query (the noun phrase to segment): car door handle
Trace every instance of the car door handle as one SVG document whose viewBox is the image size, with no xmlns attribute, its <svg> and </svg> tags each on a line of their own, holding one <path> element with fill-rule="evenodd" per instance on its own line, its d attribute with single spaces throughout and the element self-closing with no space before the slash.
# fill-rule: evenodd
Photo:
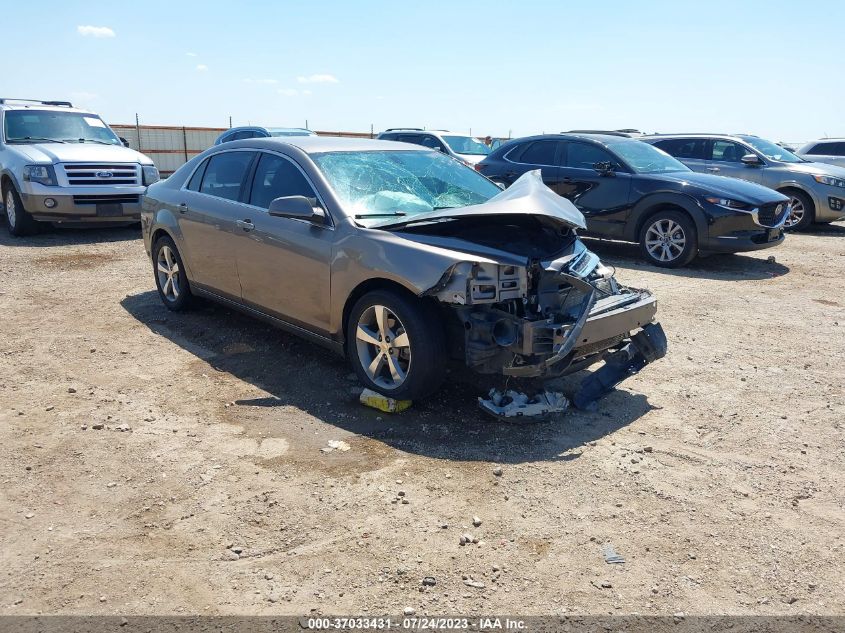
<svg viewBox="0 0 845 633">
<path fill-rule="evenodd" d="M 563 183 L 565 183 L 569 184 L 573 182 L 574 182 L 572 178 L 568 177 L 564 177 L 562 180 Z"/>
<path fill-rule="evenodd" d="M 716 172 L 720 171 L 720 168 L 718 167 L 707 167 L 707 170 L 710 171 Z"/>
<path fill-rule="evenodd" d="M 237 220 L 236 222 L 237 226 L 241 228 L 245 231 L 249 231 L 254 229 L 255 225 L 248 219 L 244 220 Z"/>
<path fill-rule="evenodd" d="M 179 209 L 179 212 L 183 214 L 187 212 L 188 211 L 188 207 L 187 203 L 183 202 L 178 205 Z"/>
</svg>

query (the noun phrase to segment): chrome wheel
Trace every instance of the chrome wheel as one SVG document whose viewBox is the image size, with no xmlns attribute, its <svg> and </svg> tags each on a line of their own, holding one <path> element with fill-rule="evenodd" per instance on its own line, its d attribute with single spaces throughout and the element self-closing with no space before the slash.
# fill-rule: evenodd
<svg viewBox="0 0 845 633">
<path fill-rule="evenodd" d="M 396 389 L 404 383 L 408 375 L 411 362 L 411 351 L 409 338 L 401 321 L 391 310 L 382 305 L 375 305 L 366 309 L 359 319 L 356 330 L 356 344 L 359 362 L 361 366 L 375 384 L 387 390 Z"/>
<path fill-rule="evenodd" d="M 788 229 L 797 226 L 804 218 L 806 211 L 803 203 L 798 197 L 790 196 L 790 212 L 783 226 Z"/>
<path fill-rule="evenodd" d="M 670 262 L 680 257 L 686 247 L 687 237 L 682 226 L 673 220 L 664 218 L 656 221 L 648 227 L 645 236 L 645 245 L 648 252 L 655 260 L 663 262 Z"/>
<path fill-rule="evenodd" d="M 180 268 L 174 252 L 168 245 L 164 245 L 158 250 L 157 263 L 157 275 L 161 292 L 168 301 L 175 301 L 179 298 L 181 290 L 179 276 Z"/>
<path fill-rule="evenodd" d="M 5 203 L 6 211 L 8 222 L 10 227 L 14 229 L 16 222 L 16 212 L 14 195 L 12 191 L 8 190 L 6 194 L 6 198 Z"/>
</svg>

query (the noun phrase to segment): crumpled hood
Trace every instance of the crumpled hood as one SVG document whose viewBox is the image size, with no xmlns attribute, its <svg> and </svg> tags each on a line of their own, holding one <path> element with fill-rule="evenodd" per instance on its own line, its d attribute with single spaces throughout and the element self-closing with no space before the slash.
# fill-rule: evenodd
<svg viewBox="0 0 845 633">
<path fill-rule="evenodd" d="M 583 215 L 571 202 L 555 193 L 543 183 L 540 169 L 526 172 L 507 189 L 491 198 L 486 203 L 457 208 L 438 210 L 395 219 L 377 224 L 372 228 L 385 228 L 432 219 L 511 215 L 538 215 L 552 218 L 571 228 L 586 229 L 586 223 Z"/>
<path fill-rule="evenodd" d="M 773 203 L 786 202 L 788 198 L 768 187 L 741 179 L 710 174 L 704 174 L 691 171 L 680 171 L 652 175 L 659 181 L 671 181 L 682 186 L 682 190 L 689 195 L 698 196 L 717 195 L 750 203 L 756 205 L 761 205 Z"/>
<path fill-rule="evenodd" d="M 105 145 L 93 143 L 37 143 L 35 144 L 18 144 L 8 146 L 25 155 L 34 163 L 50 163 L 55 164 L 67 162 L 122 163 L 136 163 L 151 165 L 152 161 L 144 155 L 134 150 L 118 145 Z"/>
</svg>

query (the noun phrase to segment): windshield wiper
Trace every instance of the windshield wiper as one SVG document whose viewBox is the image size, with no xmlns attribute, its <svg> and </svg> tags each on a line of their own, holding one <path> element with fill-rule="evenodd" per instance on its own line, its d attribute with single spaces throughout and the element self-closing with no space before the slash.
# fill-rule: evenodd
<svg viewBox="0 0 845 633">
<path fill-rule="evenodd" d="M 64 140 L 44 137 L 36 137 L 29 136 L 25 137 L 7 139 L 8 143 L 24 142 L 28 142 L 39 141 L 44 142 L 67 143 Z"/>
<path fill-rule="evenodd" d="M 114 143 L 112 143 L 96 139 L 91 139 L 79 138 L 78 141 L 80 143 L 92 142 L 95 143 L 107 145 L 114 145 Z"/>
<path fill-rule="evenodd" d="M 357 219 L 378 218 L 381 217 L 394 217 L 405 216 L 408 214 L 404 212 L 386 212 L 382 213 L 355 214 L 354 218 Z"/>
</svg>

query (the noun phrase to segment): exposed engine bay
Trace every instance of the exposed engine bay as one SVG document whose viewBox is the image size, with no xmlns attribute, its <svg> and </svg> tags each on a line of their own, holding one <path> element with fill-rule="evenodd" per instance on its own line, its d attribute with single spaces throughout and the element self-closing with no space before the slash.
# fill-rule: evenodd
<svg viewBox="0 0 845 633">
<path fill-rule="evenodd" d="M 467 251 L 494 261 L 469 261 L 456 263 L 445 272 L 439 282 L 424 293 L 453 308 L 464 331 L 463 350 L 467 366 L 481 373 L 497 373 L 518 377 L 559 376 L 582 369 L 631 343 L 631 335 L 650 324 L 649 332 L 660 326 L 651 323 L 656 313 L 656 301 L 650 292 L 623 286 L 615 279 L 613 270 L 603 265 L 595 254 L 588 250 L 572 229 L 538 216 L 511 216 L 464 218 L 405 228 L 403 232 L 422 242 L 436 235 L 436 244 Z M 658 359 L 664 352 L 652 350 Z M 507 259 L 514 263 L 500 263 Z"/>
</svg>

